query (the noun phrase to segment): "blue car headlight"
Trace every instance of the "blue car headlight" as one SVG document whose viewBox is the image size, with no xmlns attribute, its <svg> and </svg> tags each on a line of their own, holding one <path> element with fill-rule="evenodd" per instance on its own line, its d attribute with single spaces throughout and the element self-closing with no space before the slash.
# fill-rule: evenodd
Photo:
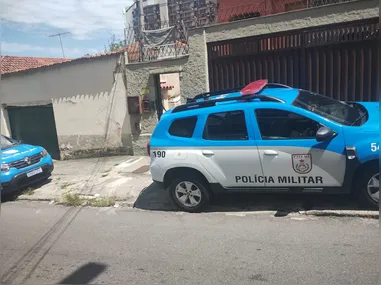
<svg viewBox="0 0 381 285">
<path fill-rule="evenodd" d="M 10 170 L 10 166 L 8 164 L 4 163 L 2 163 L 1 166 L 1 172 L 6 172 Z"/>
<path fill-rule="evenodd" d="M 43 149 L 40 154 L 41 154 L 42 157 L 44 157 L 48 156 L 48 152 L 44 149 Z"/>
</svg>

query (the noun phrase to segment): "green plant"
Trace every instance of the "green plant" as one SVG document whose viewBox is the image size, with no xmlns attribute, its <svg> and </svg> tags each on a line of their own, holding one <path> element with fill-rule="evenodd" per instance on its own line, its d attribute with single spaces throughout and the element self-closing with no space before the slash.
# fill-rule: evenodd
<svg viewBox="0 0 381 285">
<path fill-rule="evenodd" d="M 34 194 L 35 189 L 31 188 L 33 187 L 30 187 L 26 188 L 24 191 L 23 189 L 22 195 L 29 195 L 29 196 Z"/>
</svg>

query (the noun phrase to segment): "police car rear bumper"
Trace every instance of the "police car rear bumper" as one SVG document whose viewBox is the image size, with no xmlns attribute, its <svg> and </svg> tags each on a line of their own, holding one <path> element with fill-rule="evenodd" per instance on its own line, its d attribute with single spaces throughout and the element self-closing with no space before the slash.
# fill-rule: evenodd
<svg viewBox="0 0 381 285">
<path fill-rule="evenodd" d="M 54 168 L 54 164 L 43 164 L 42 166 L 41 164 L 42 172 L 38 174 L 28 178 L 26 172 L 15 175 L 9 182 L 1 183 L 2 188 L 1 190 L 1 194 L 9 194 L 14 192 L 22 188 L 38 182 L 42 180 L 47 179 L 51 174 Z"/>
</svg>

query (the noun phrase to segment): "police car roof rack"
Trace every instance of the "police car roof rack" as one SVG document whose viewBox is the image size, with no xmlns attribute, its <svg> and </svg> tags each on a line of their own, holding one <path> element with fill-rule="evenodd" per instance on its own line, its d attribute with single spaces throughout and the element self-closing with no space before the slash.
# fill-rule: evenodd
<svg viewBox="0 0 381 285">
<path fill-rule="evenodd" d="M 194 102 L 181 105 L 174 108 L 171 113 L 175 113 L 184 111 L 197 109 L 201 108 L 212 107 L 216 105 L 216 103 L 222 102 L 233 101 L 246 102 L 250 100 L 257 99 L 261 100 L 263 102 L 273 102 L 284 103 L 284 101 L 280 99 L 270 96 L 265 95 L 251 94 L 252 95 L 238 96 L 227 98 L 223 98 L 211 100 L 208 100 L 200 102 Z"/>
<path fill-rule="evenodd" d="M 241 87 L 228 89 L 224 89 L 212 92 L 207 92 L 199 94 L 192 98 L 187 98 L 187 102 L 185 103 L 192 103 L 199 99 L 204 99 L 208 100 L 209 97 L 216 96 L 231 93 L 238 92 L 244 89 L 247 86 L 243 86 Z M 266 83 L 262 89 L 262 90 L 268 88 L 281 88 L 292 89 L 292 87 L 283 84 L 275 83 Z"/>
<path fill-rule="evenodd" d="M 203 99 L 213 96 L 221 95 L 230 93 L 237 92 L 243 89 L 245 87 L 243 86 L 236 88 L 224 89 L 212 92 L 207 92 L 199 94 L 192 98 L 188 98 L 187 100 L 195 100 L 205 98 Z"/>
</svg>

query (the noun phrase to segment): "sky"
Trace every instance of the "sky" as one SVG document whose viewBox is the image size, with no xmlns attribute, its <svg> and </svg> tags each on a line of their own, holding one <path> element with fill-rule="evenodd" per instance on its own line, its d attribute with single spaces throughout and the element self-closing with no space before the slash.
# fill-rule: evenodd
<svg viewBox="0 0 381 285">
<path fill-rule="evenodd" d="M 63 57 L 59 37 L 49 37 L 49 35 L 69 32 L 61 37 L 66 58 L 75 58 L 90 54 L 102 53 L 113 34 L 119 39 L 124 39 L 125 16 L 123 14 L 123 9 L 131 5 L 134 0 L 0 0 L 0 31 L 1 55 L 55 57 Z"/>
</svg>

